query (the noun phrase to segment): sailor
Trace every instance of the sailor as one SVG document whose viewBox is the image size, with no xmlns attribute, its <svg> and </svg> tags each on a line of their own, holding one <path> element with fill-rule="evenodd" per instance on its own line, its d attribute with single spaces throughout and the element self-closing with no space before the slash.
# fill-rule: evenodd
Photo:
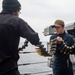
<svg viewBox="0 0 75 75">
<path fill-rule="evenodd" d="M 53 66 L 52 67 L 53 71 L 53 75 L 75 75 L 73 73 L 73 69 L 72 64 L 69 57 L 69 54 L 64 53 L 62 50 L 61 48 L 60 50 L 61 43 L 59 42 L 60 43 L 56 43 L 56 50 L 54 54 Z M 64 28 L 65 26 L 65 24 L 63 20 L 57 20 L 53 23 L 55 24 L 51 27 L 54 28 L 56 33 L 50 37 L 50 41 L 56 38 L 61 37 L 65 43 L 69 46 L 72 46 L 74 43 L 73 37 L 67 33 L 66 33 Z M 66 49 L 65 47 L 64 49 Z M 52 46 L 52 45 L 51 44 L 51 46 Z"/>
<path fill-rule="evenodd" d="M 0 14 L 0 75 L 20 75 L 19 71 L 18 70 L 18 65 L 17 63 L 19 59 L 19 53 L 18 55 L 19 50 L 18 49 L 20 38 L 21 37 L 26 38 L 30 43 L 34 45 L 38 45 L 39 43 L 39 38 L 38 33 L 33 30 L 28 24 L 28 23 L 23 20 L 24 19 L 19 18 L 20 11 L 21 9 L 21 5 L 19 1 L 17 0 L 3 0 L 2 5 L 2 10 Z"/>
</svg>

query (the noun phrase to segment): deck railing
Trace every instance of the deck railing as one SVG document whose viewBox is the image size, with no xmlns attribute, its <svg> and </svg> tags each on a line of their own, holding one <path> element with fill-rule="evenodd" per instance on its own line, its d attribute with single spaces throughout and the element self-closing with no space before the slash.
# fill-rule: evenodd
<svg viewBox="0 0 75 75">
<path fill-rule="evenodd" d="M 21 75 L 36 75 L 34 74 L 42 75 L 40 74 L 48 75 L 52 75 L 52 71 L 48 70 L 47 72 L 47 70 L 45 71 L 38 72 L 32 73 L 23 73 L 25 74 L 22 73 Z M 37 64 L 35 65 L 39 64 L 38 65 L 40 64 L 47 63 L 47 61 L 42 61 L 44 62 L 40 61 L 39 62 L 27 63 L 22 63 L 21 65 L 21 63 L 17 65 L 20 66 L 32 65 Z M 21 51 L 19 52 L 21 56 L 21 54 L 23 54 L 36 53 L 36 51 L 29 52 L 25 52 Z"/>
</svg>

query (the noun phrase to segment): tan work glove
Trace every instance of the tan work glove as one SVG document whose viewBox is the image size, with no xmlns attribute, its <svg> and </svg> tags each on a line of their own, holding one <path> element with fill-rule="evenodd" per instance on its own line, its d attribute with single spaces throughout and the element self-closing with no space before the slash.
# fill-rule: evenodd
<svg viewBox="0 0 75 75">
<path fill-rule="evenodd" d="M 40 50 L 40 48 L 35 48 L 37 53 L 41 56 L 47 57 L 48 56 L 49 56 L 48 52 L 44 49 Z"/>
<path fill-rule="evenodd" d="M 43 56 L 43 55 L 39 48 L 35 48 L 37 53 L 41 56 Z"/>
</svg>

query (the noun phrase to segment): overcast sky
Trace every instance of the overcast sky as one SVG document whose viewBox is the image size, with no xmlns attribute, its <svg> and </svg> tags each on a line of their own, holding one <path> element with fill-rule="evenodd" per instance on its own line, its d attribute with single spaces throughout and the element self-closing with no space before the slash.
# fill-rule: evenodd
<svg viewBox="0 0 75 75">
<path fill-rule="evenodd" d="M 39 33 L 40 40 L 43 41 L 48 41 L 49 40 L 49 36 L 47 37 L 44 36 L 42 32 L 44 31 L 44 28 L 48 26 L 53 24 L 55 20 L 59 19 L 64 20 L 65 23 L 67 24 L 73 22 L 75 22 L 75 5 L 74 7 L 75 3 L 75 0 L 19 0 L 20 4 L 21 2 L 22 8 L 20 16 L 22 18 L 37 32 Z M 2 0 L 0 0 L 0 12 L 2 10 L 1 5 L 2 7 Z"/>
</svg>

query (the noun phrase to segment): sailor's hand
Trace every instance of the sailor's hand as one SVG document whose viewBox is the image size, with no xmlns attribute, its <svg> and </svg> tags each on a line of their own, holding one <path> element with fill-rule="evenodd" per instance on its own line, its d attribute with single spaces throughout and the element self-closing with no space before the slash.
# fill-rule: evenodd
<svg viewBox="0 0 75 75">
<path fill-rule="evenodd" d="M 42 53 L 39 49 L 40 48 L 35 48 L 36 52 L 41 56 L 43 56 Z"/>
<path fill-rule="evenodd" d="M 35 48 L 37 53 L 39 54 L 37 55 L 44 56 L 45 57 L 50 56 L 47 51 L 43 50 L 42 52 L 40 49 L 41 48 Z"/>
<path fill-rule="evenodd" d="M 61 37 L 57 37 L 56 40 L 59 45 L 61 42 L 63 42 L 63 39 Z"/>
</svg>

